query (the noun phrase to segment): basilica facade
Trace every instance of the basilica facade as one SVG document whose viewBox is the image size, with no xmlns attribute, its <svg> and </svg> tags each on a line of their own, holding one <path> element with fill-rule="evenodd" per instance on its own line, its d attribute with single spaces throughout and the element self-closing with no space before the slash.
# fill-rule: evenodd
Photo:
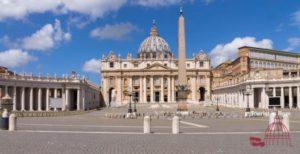
<svg viewBox="0 0 300 154">
<path fill-rule="evenodd" d="M 178 59 L 175 58 L 166 40 L 159 36 L 157 27 L 155 23 L 153 23 L 150 34 L 141 44 L 135 58 L 134 58 L 130 52 L 125 59 L 117 55 L 112 51 L 107 55 L 103 55 L 101 62 L 101 79 L 102 95 L 107 106 L 120 106 L 129 103 L 130 97 L 126 95 L 126 92 L 132 92 L 134 100 L 138 103 L 177 103 L 178 73 Z M 193 103 L 209 100 L 211 96 L 211 66 L 210 59 L 202 50 L 199 53 L 186 60 L 187 78 L 189 92 L 188 97 L 188 102 Z"/>
</svg>

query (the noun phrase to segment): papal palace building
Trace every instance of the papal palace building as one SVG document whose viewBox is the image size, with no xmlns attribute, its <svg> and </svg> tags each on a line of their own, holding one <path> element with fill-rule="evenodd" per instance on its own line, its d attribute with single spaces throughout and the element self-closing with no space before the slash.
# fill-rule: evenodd
<svg viewBox="0 0 300 154">
<path fill-rule="evenodd" d="M 100 89 L 95 85 L 91 83 L 87 80 L 83 78 L 79 78 L 77 74 L 73 73 L 69 75 L 65 75 L 60 78 L 56 76 L 52 77 L 47 76 L 47 77 L 28 75 L 21 75 L 14 73 L 3 67 L 0 67 L 0 98 L 3 98 L 4 96 L 8 96 L 12 98 L 13 106 L 13 111 L 52 111 L 56 110 L 61 111 L 69 110 L 67 111 L 78 110 L 87 110 L 96 108 L 100 107 Z"/>
<path fill-rule="evenodd" d="M 212 71 L 213 75 L 212 88 L 213 94 L 212 98 L 213 102 L 218 102 L 226 106 L 246 108 L 249 103 L 249 108 L 271 108 L 275 107 L 280 108 L 299 108 L 300 104 L 300 54 L 296 53 L 275 50 L 249 47 L 246 46 L 239 48 L 238 57 L 233 61 L 228 61 L 219 65 Z M 245 95 L 246 89 L 248 88 L 250 92 L 249 95 Z"/>
</svg>

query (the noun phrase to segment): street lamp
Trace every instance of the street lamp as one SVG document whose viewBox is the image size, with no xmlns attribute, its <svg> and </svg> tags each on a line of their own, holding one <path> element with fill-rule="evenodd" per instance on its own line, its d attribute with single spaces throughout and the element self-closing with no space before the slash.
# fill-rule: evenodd
<svg viewBox="0 0 300 154">
<path fill-rule="evenodd" d="M 244 95 L 248 96 L 247 97 L 247 105 L 246 112 L 250 112 L 249 101 L 249 95 L 251 95 L 251 85 L 246 85 L 246 90 L 244 91 Z"/>
<path fill-rule="evenodd" d="M 219 97 L 217 97 L 217 104 L 216 111 L 220 111 L 219 108 L 218 104 L 219 100 Z"/>
<path fill-rule="evenodd" d="M 128 109 L 128 113 L 132 113 L 131 101 L 132 97 L 132 93 L 133 92 L 125 91 L 125 95 L 130 97 L 129 105 Z"/>
<path fill-rule="evenodd" d="M 134 108 L 133 108 L 133 111 L 135 113 L 137 112 L 137 109 L 136 109 L 136 103 L 138 102 L 138 99 L 135 94 L 135 97 L 134 97 Z M 136 93 L 135 93 L 136 94 Z"/>
</svg>

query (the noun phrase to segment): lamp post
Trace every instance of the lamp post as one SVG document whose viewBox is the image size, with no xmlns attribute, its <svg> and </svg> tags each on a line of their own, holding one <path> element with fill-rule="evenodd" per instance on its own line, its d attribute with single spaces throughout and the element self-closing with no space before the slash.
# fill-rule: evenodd
<svg viewBox="0 0 300 154">
<path fill-rule="evenodd" d="M 128 96 L 129 96 L 130 100 L 129 102 L 128 113 L 132 113 L 131 101 L 132 97 L 132 92 L 126 91 L 125 91 L 125 95 Z"/>
<path fill-rule="evenodd" d="M 249 101 L 249 95 L 251 95 L 251 85 L 246 85 L 246 90 L 244 91 L 244 95 L 248 96 L 247 97 L 247 106 L 245 110 L 247 111 L 245 112 L 250 112 Z"/>
<path fill-rule="evenodd" d="M 219 108 L 218 104 L 219 100 L 219 97 L 217 97 L 217 104 L 216 111 L 220 111 Z"/>
<path fill-rule="evenodd" d="M 134 97 L 134 107 L 133 107 L 133 111 L 135 113 L 137 112 L 137 109 L 136 109 L 136 104 L 138 100 L 138 98 L 136 97 L 136 95 L 135 95 L 135 97 Z M 135 93 L 136 94 L 136 93 Z"/>
</svg>

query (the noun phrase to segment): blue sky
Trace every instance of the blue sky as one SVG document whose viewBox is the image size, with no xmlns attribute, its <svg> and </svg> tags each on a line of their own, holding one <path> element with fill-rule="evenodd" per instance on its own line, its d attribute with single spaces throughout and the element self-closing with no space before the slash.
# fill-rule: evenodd
<svg viewBox="0 0 300 154">
<path fill-rule="evenodd" d="M 68 73 L 73 70 L 77 71 L 79 74 L 88 76 L 90 80 L 99 85 L 99 59 L 111 50 L 125 57 L 129 51 L 135 56 L 141 43 L 149 34 L 153 18 L 157 23 L 159 33 L 169 44 L 173 53 L 177 56 L 177 24 L 179 5 L 179 0 L 60 0 L 0 0 L 0 65 L 5 66 L 14 71 L 46 75 L 48 73 L 52 75 L 56 74 L 60 75 Z M 226 60 L 234 58 L 238 47 L 248 45 L 296 52 L 300 51 L 300 0 L 185 0 L 184 5 L 184 14 L 186 22 L 186 39 L 188 58 L 203 49 L 211 58 L 214 65 Z"/>
</svg>

